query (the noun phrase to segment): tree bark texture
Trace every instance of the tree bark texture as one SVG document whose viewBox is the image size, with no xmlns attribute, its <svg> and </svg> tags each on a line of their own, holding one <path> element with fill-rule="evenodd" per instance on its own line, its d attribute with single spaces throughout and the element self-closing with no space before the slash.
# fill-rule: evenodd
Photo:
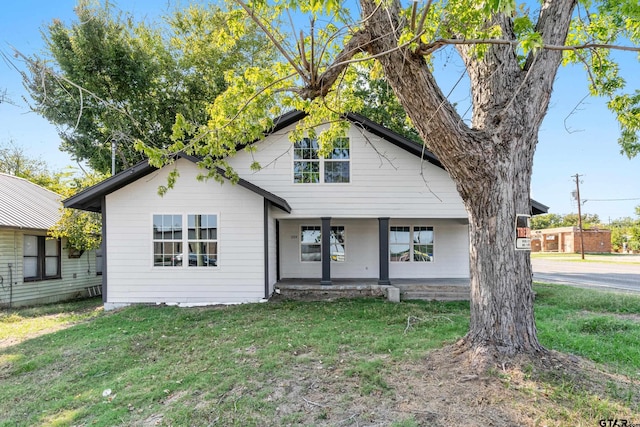
<svg viewBox="0 0 640 427">
<path fill-rule="evenodd" d="M 532 274 L 529 252 L 515 250 L 515 214 L 528 214 L 530 210 L 530 184 L 534 154 L 539 127 L 546 113 L 554 79 L 561 60 L 562 52 L 543 50 L 530 54 L 525 63 L 519 63 L 513 47 L 509 45 L 492 45 L 483 57 L 478 58 L 471 47 L 463 45 L 457 49 L 465 64 L 471 83 L 473 111 L 471 126 L 466 125 L 440 90 L 424 58 L 405 49 L 395 49 L 402 24 L 399 1 L 395 1 L 385 8 L 380 8 L 373 0 L 361 0 L 362 16 L 369 16 L 362 30 L 368 33 L 367 51 L 373 55 L 390 52 L 378 57 L 388 81 L 429 149 L 437 155 L 455 182 L 469 215 L 471 295 L 471 316 L 470 329 L 464 341 L 473 351 L 487 351 L 503 355 L 514 355 L 518 353 L 537 353 L 543 350 L 537 338 L 533 308 Z M 546 0 L 541 7 L 537 30 L 541 33 L 546 44 L 564 45 L 575 0 Z M 511 18 L 496 14 L 493 24 L 502 26 L 503 37 L 514 37 Z"/>
</svg>

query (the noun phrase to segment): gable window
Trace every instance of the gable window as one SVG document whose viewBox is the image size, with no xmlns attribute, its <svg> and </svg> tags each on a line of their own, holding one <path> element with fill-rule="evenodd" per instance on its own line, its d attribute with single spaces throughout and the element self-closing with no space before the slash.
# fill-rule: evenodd
<svg viewBox="0 0 640 427">
<path fill-rule="evenodd" d="M 23 273 L 25 281 L 37 281 L 55 279 L 61 278 L 61 244 L 59 239 L 48 239 L 44 236 L 25 235 L 23 243 Z"/>
<path fill-rule="evenodd" d="M 294 183 L 346 183 L 350 182 L 350 143 L 348 138 L 340 138 L 333 142 L 333 149 L 325 159 L 318 154 L 319 147 L 316 139 L 305 138 L 294 144 L 294 161 L 293 165 L 294 177 Z"/>
<path fill-rule="evenodd" d="M 322 259 L 321 226 L 301 226 L 300 241 L 301 262 L 320 262 Z M 346 234 L 344 226 L 331 226 L 330 247 L 331 261 L 341 262 L 345 261 L 346 245 Z"/>
<path fill-rule="evenodd" d="M 161 266 L 178 267 L 182 266 L 195 267 L 217 267 L 218 251 L 218 220 L 217 215 L 194 214 L 182 215 L 161 215 L 155 214 L 153 218 L 153 252 L 154 266 Z M 183 220 L 185 216 L 187 233 L 183 233 Z"/>
<path fill-rule="evenodd" d="M 327 158 L 324 159 L 324 182 L 329 183 L 348 183 L 350 180 L 350 153 L 349 138 L 340 138 L 334 142 L 333 149 Z"/>
<path fill-rule="evenodd" d="M 433 227 L 429 226 L 390 226 L 389 244 L 390 260 L 393 262 L 432 262 L 434 259 L 434 232 Z"/>
</svg>

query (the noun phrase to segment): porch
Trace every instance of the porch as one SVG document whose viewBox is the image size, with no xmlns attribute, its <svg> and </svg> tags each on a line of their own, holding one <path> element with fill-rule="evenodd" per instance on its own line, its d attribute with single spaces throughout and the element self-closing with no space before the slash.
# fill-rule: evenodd
<svg viewBox="0 0 640 427">
<path fill-rule="evenodd" d="M 343 298 L 366 297 L 381 297 L 394 301 L 411 300 L 464 301 L 469 300 L 470 288 L 469 279 L 449 278 L 430 278 L 392 279 L 390 285 L 380 285 L 377 279 L 366 278 L 362 279 L 332 279 L 331 285 L 322 285 L 318 279 L 282 279 L 276 283 L 273 299 L 316 301 Z"/>
</svg>

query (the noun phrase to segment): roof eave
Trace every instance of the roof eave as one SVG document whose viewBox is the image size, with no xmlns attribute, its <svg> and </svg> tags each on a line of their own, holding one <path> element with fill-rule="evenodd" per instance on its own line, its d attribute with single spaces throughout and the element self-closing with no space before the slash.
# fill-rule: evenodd
<svg viewBox="0 0 640 427">
<path fill-rule="evenodd" d="M 72 208 L 96 212 L 102 212 L 102 198 L 107 195 L 123 187 L 136 180 L 149 174 L 157 169 L 149 164 L 148 160 L 143 161 L 124 171 L 80 192 L 62 201 L 65 208 Z M 238 184 L 243 187 L 260 195 L 285 212 L 290 213 L 292 209 L 286 200 L 255 185 L 243 179 L 239 179 Z M 183 153 L 178 153 L 176 158 L 183 158 L 197 164 L 201 160 L 194 156 Z M 226 177 L 224 169 L 218 168 L 217 172 Z"/>
<path fill-rule="evenodd" d="M 533 215 L 544 214 L 548 213 L 549 207 L 533 199 L 530 199 L 531 209 L 531 214 Z"/>
</svg>

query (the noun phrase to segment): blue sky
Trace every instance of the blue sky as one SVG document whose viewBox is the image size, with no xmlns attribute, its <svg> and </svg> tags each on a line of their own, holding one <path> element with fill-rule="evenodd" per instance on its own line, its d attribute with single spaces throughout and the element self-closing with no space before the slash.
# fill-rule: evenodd
<svg viewBox="0 0 640 427">
<path fill-rule="evenodd" d="M 621 154 L 617 141 L 619 129 L 615 119 L 606 108 L 606 100 L 591 98 L 581 101 L 588 94 L 585 72 L 579 67 L 561 69 L 558 75 L 549 110 L 540 132 L 539 141 L 534 160 L 534 173 L 532 183 L 532 197 L 550 207 L 550 212 L 561 214 L 577 212 L 577 205 L 570 195 L 576 186 L 572 175 L 582 174 L 580 188 L 583 205 L 583 213 L 598 214 L 603 222 L 626 216 L 634 216 L 634 207 L 640 205 L 640 158 L 629 159 Z M 42 158 L 55 170 L 73 164 L 68 155 L 58 150 L 59 140 L 54 127 L 34 113 L 30 113 L 27 105 L 22 98 L 26 95 L 19 76 L 4 60 L 0 60 L 0 93 L 6 89 L 8 97 L 18 106 L 5 103 L 0 103 L 0 143 L 14 142 L 26 149 L 29 155 Z M 11 45 L 27 55 L 37 52 L 43 48 L 40 30 L 55 18 L 70 22 L 74 17 L 75 0 L 22 0 L 3 3 L 0 30 L 0 51 L 11 56 Z M 172 0 L 128 0 L 114 3 L 122 9 L 131 12 L 138 18 L 154 19 L 178 3 Z M 618 54 L 629 88 L 640 89 L 640 64 L 635 53 L 623 52 Z M 451 75 L 452 83 L 443 82 L 443 92 L 448 92 L 462 70 L 454 64 L 448 63 L 447 73 Z M 451 102 L 468 103 L 468 92 L 462 84 L 452 95 Z"/>
</svg>

